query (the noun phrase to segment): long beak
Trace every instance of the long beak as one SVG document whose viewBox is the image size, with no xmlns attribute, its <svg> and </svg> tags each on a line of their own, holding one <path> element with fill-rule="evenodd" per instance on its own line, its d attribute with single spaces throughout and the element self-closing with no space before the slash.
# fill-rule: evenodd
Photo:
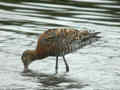
<svg viewBox="0 0 120 90">
<path fill-rule="evenodd" d="M 24 65 L 24 72 L 28 72 L 29 71 L 28 66 L 29 65 Z"/>
</svg>

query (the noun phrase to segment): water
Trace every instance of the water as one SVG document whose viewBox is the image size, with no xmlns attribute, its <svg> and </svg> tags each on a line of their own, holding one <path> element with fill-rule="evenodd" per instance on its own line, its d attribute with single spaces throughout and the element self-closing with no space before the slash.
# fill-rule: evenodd
<svg viewBox="0 0 120 90">
<path fill-rule="evenodd" d="M 93 0 L 63 0 L 59 1 L 49 0 L 39 0 L 41 1 L 36 0 L 32 1 L 22 0 L 11 0 L 13 1 L 7 0 L 1 0 L 0 3 L 0 59 L 1 57 L 0 64 L 0 89 L 3 90 L 62 90 L 120 90 L 120 49 L 120 0 Z M 55 57 L 50 57 L 43 60 L 34 62 L 30 67 L 32 71 L 28 73 L 22 73 L 23 67 L 21 60 L 21 55 L 23 51 L 27 49 L 32 48 L 32 49 L 36 47 L 37 40 L 40 34 L 45 31 L 49 28 L 55 28 L 58 27 L 70 27 L 78 29 L 85 29 L 99 31 L 102 33 L 103 38 L 98 42 L 84 48 L 72 54 L 67 55 L 66 58 L 70 66 L 70 72 L 65 74 L 65 67 L 61 57 L 59 63 L 59 74 L 56 75 L 54 70 L 55 64 Z"/>
</svg>

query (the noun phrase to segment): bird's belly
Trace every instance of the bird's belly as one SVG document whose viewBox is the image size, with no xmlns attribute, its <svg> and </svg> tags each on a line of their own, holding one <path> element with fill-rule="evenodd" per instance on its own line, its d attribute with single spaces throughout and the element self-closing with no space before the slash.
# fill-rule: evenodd
<svg viewBox="0 0 120 90">
<path fill-rule="evenodd" d="M 94 38 L 90 38 L 83 41 L 82 40 L 78 40 L 74 41 L 71 45 L 72 49 L 72 53 L 73 52 L 88 45 L 89 45 L 98 40 L 99 39 L 92 37 Z"/>
</svg>

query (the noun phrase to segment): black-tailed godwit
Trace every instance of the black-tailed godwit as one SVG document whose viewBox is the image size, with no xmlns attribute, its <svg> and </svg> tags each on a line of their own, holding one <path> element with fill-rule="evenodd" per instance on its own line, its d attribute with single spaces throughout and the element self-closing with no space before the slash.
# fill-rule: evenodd
<svg viewBox="0 0 120 90">
<path fill-rule="evenodd" d="M 25 72 L 28 71 L 28 67 L 30 64 L 31 63 L 36 60 L 40 59 L 41 61 L 44 57 L 45 58 L 49 56 L 55 56 L 56 58 L 56 62 L 55 69 L 57 74 L 58 70 L 58 57 L 61 56 L 63 57 L 63 60 L 65 64 L 66 68 L 66 72 L 69 72 L 69 65 L 68 65 L 66 60 L 65 57 L 66 54 L 71 53 L 87 45 L 91 44 L 91 43 L 99 40 L 100 36 L 96 36 L 101 32 L 90 32 L 86 30 L 79 30 L 67 28 L 58 28 L 54 29 L 49 29 L 42 34 L 40 36 L 38 40 L 37 46 L 36 49 L 32 50 L 28 50 L 24 51 L 22 57 L 22 61 L 24 66 L 24 70 Z"/>
</svg>

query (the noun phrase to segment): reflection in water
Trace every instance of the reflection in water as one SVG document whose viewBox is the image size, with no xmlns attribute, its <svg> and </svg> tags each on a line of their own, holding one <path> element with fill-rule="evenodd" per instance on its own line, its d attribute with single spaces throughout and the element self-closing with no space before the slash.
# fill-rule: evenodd
<svg viewBox="0 0 120 90">
<path fill-rule="evenodd" d="M 62 74 L 60 75 L 56 74 L 52 74 L 38 73 L 34 71 L 31 71 L 27 73 L 22 73 L 22 76 L 29 78 L 27 77 L 32 78 L 34 78 L 36 80 L 34 81 L 41 84 L 37 86 L 40 86 L 36 88 L 39 88 L 41 90 L 44 88 L 46 90 L 52 89 L 53 88 L 59 90 L 57 89 L 64 90 L 69 89 L 67 90 L 74 88 L 74 89 L 78 89 L 83 88 L 89 86 L 88 84 L 84 84 L 74 80 L 73 78 L 73 80 L 70 78 L 68 78 L 67 73 Z"/>
<path fill-rule="evenodd" d="M 35 32 L 36 29 L 34 28 L 50 27 L 54 25 L 55 26 L 71 26 L 71 25 L 76 27 L 79 23 L 89 23 L 106 25 L 119 26 L 120 18 L 120 12 L 119 14 L 120 5 L 119 7 L 120 2 L 116 0 L 112 1 L 101 1 L 101 0 L 94 2 L 92 0 L 86 1 L 71 1 L 67 0 L 61 1 L 51 1 L 53 0 L 45 1 L 40 0 L 42 1 L 27 2 L 24 0 L 25 1 L 11 2 L 0 2 L 0 10 L 1 22 L 3 25 L 4 26 L 0 27 L 2 29 L 8 30 L 9 29 L 17 31 L 19 31 L 19 29 L 24 29 L 24 32 L 26 32 L 26 27 L 29 27 L 31 30 L 28 31 L 30 32 Z M 33 29 L 35 30 L 33 31 L 32 29 Z M 15 27 L 17 28 L 12 28 Z"/>
<path fill-rule="evenodd" d="M 119 61 L 120 55 L 120 26 L 120 0 L 62 0 L 34 0 L 30 1 L 26 0 L 0 0 L 0 59 L 1 57 L 0 64 L 0 89 L 3 88 L 9 89 L 10 88 L 24 90 L 38 90 L 75 90 L 105 90 L 120 90 L 120 75 L 119 70 L 120 72 L 120 59 Z M 39 63 L 34 63 L 32 67 L 33 70 L 38 70 L 40 67 L 40 71 L 32 71 L 28 73 L 18 73 L 22 70 L 21 55 L 24 50 L 36 47 L 37 39 L 41 33 L 49 28 L 55 28 L 58 27 L 70 27 L 80 29 L 86 29 L 95 30 L 101 32 L 104 39 L 97 43 L 87 47 L 71 55 L 67 57 L 68 63 L 70 64 L 71 70 L 68 74 L 63 74 L 62 72 L 64 69 L 64 65 L 61 61 L 60 73 L 56 75 L 50 73 L 55 71 L 52 71 L 55 64 L 55 59 L 47 58 Z"/>
</svg>

